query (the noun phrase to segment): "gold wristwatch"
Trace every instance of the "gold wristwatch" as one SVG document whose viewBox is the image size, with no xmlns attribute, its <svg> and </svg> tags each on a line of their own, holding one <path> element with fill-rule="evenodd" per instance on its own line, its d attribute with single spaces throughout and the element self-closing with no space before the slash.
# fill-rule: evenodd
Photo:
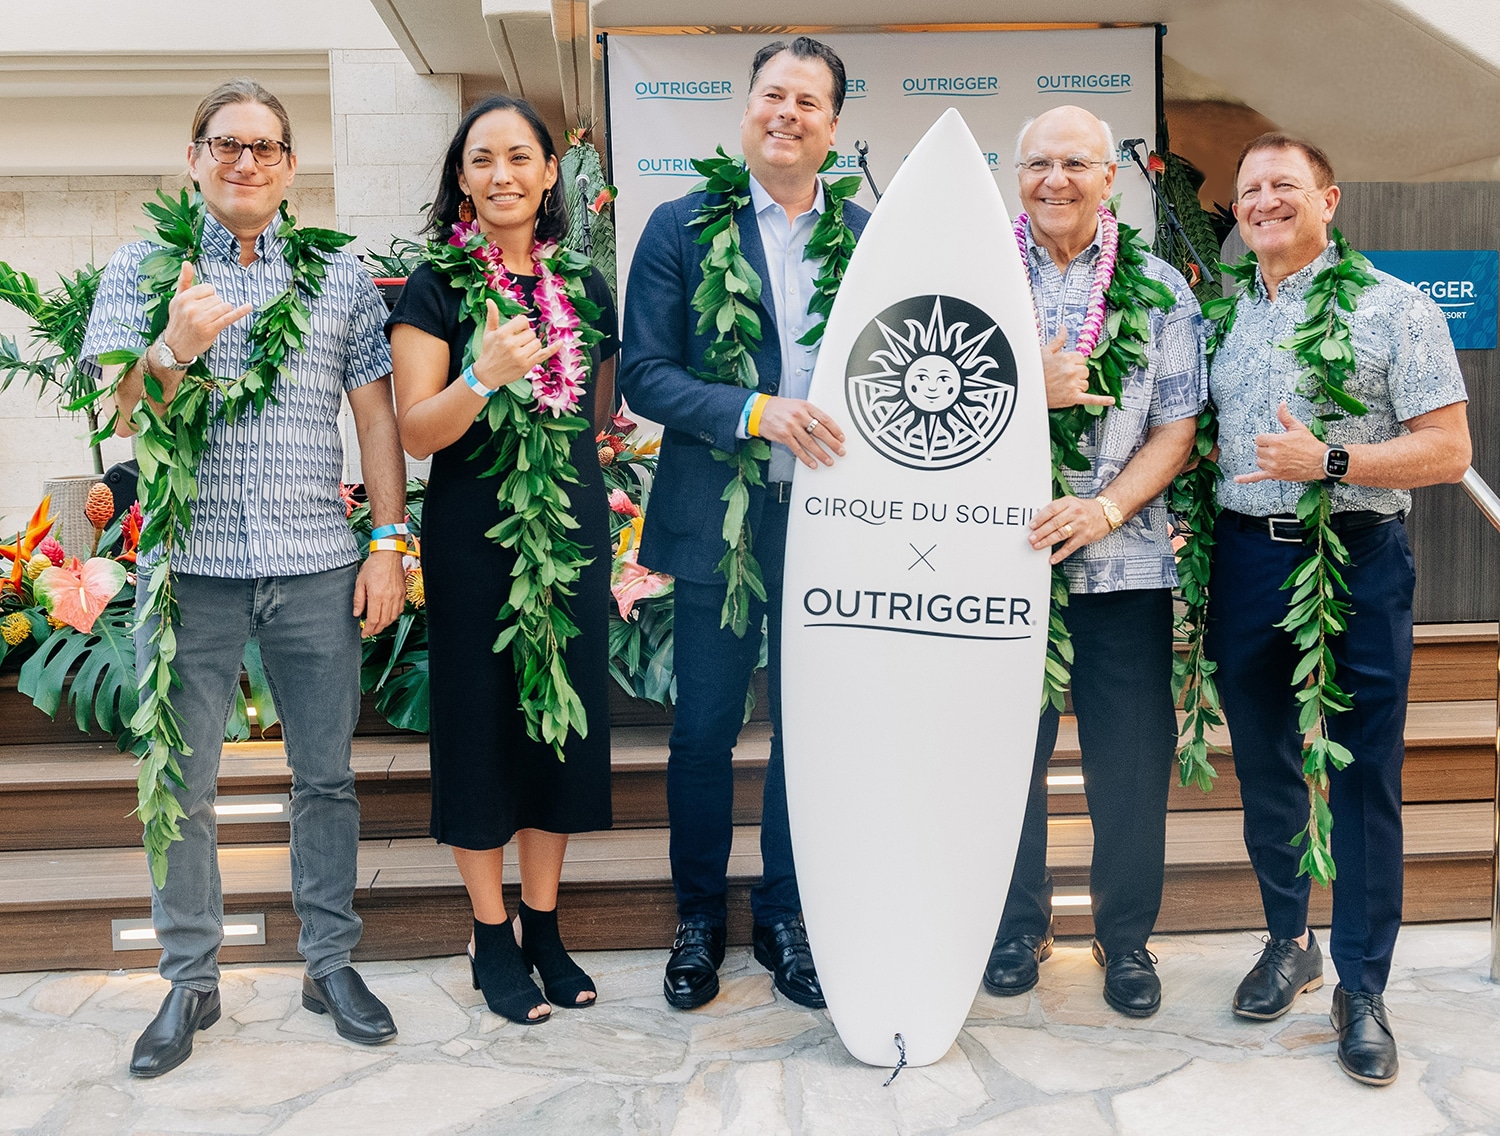
<svg viewBox="0 0 1500 1136">
<path fill-rule="evenodd" d="M 1125 523 L 1125 519 L 1118 505 L 1109 498 L 1103 495 L 1097 495 L 1095 499 L 1102 509 L 1111 532 L 1117 530 Z"/>
</svg>

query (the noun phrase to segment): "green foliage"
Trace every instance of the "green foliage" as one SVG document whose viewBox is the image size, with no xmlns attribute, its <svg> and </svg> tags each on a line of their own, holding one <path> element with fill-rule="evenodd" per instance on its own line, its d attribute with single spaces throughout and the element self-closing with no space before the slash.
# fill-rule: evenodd
<svg viewBox="0 0 1500 1136">
<path fill-rule="evenodd" d="M 271 399 L 278 378 L 292 378 L 285 362 L 289 353 L 300 349 L 312 330 L 306 299 L 320 295 L 330 255 L 353 238 L 329 230 L 297 228 L 283 201 L 278 229 L 292 281 L 257 314 L 249 333 L 250 351 L 245 372 L 236 378 L 215 378 L 201 356 L 189 367 L 173 399 L 158 411 L 164 392 L 159 381 L 143 370 L 146 394 L 133 413 L 143 509 L 148 519 L 139 546 L 142 560 L 156 561 L 141 577 L 147 594 L 142 615 L 152 622 L 144 665 L 138 676 L 138 705 L 128 724 L 145 750 L 139 768 L 139 810 L 153 879 L 159 887 L 166 879 L 168 846 L 181 838 L 178 824 L 183 814 L 171 787 L 182 783 L 175 753 L 187 754 L 179 716 L 171 704 L 171 690 L 179 685 L 173 669 L 178 613 L 172 582 L 172 554 L 191 526 L 197 469 L 214 418 L 233 421 L 243 412 L 259 413 Z M 122 377 L 162 333 L 183 263 L 199 259 L 206 212 L 201 196 L 183 191 L 175 199 L 162 192 L 144 208 L 156 226 L 150 236 L 160 245 L 141 261 L 148 327 L 141 348 L 107 353 L 99 362 L 122 365 Z M 96 441 L 113 431 L 117 412 L 96 436 Z M 210 397 L 215 391 L 223 397 L 216 414 Z"/>
<path fill-rule="evenodd" d="M 134 589 L 127 586 L 103 611 L 88 634 L 67 626 L 53 630 L 21 667 L 17 685 L 20 693 L 29 697 L 38 708 L 53 718 L 65 699 L 81 732 L 95 728 L 114 736 L 122 749 L 128 748 L 132 738 L 129 723 L 137 708 L 133 630 Z"/>
<path fill-rule="evenodd" d="M 1108 313 L 1099 341 L 1087 359 L 1089 393 L 1107 395 L 1119 402 L 1125 376 L 1149 363 L 1150 308 L 1170 308 L 1175 301 L 1172 292 L 1145 274 L 1147 248 L 1138 230 L 1118 222 L 1118 250 L 1113 274 L 1104 294 Z M 1048 411 L 1054 496 L 1075 495 L 1062 470 L 1087 471 L 1091 464 L 1080 448 L 1080 440 L 1094 419 L 1102 416 L 1109 408 L 1098 406 L 1076 406 Z M 1054 568 L 1042 705 L 1062 708 L 1070 679 L 1073 648 L 1059 609 L 1067 604 L 1067 580 L 1060 564 Z"/>
<path fill-rule="evenodd" d="M 24 383 L 37 382 L 44 392 L 51 387 L 66 409 L 85 411 L 93 433 L 99 427 L 92 403 L 97 396 L 93 377 L 81 367 L 80 353 L 102 271 L 92 265 L 59 277 L 59 287 L 43 294 L 34 278 L 0 261 L 0 299 L 19 308 L 31 321 L 28 336 L 41 350 L 30 359 L 22 354 L 15 339 L 0 335 L 0 392 L 6 389 L 18 378 Z M 97 440 L 91 444 L 95 473 L 102 472 L 102 455 Z"/>
<path fill-rule="evenodd" d="M 566 194 L 568 203 L 569 230 L 563 242 L 565 246 L 586 255 L 604 276 L 613 296 L 618 297 L 616 243 L 613 221 L 604 211 L 612 209 L 614 187 L 607 183 L 598 151 L 586 138 L 587 130 L 569 131 L 569 146 L 560 160 L 559 182 Z M 585 185 L 580 193 L 577 180 L 581 174 L 585 179 Z M 607 198 L 601 202 L 601 194 Z"/>
<path fill-rule="evenodd" d="M 481 453 L 488 453 L 492 463 L 482 476 L 500 478 L 497 494 L 499 521 L 485 535 L 516 554 L 511 590 L 497 617 L 502 624 L 493 650 L 512 649 L 522 712 L 531 738 L 550 744 L 559 760 L 564 760 L 564 744 L 570 731 L 586 736 L 586 713 L 568 674 L 564 656 L 564 645 L 579 633 L 567 609 L 581 570 L 589 561 L 569 533 L 578 527 L 565 486 L 579 481 L 570 459 L 571 442 L 590 424 L 578 415 L 555 416 L 535 403 L 531 383 L 523 379 L 504 386 L 478 413 L 492 431 Z M 464 293 L 460 311 L 476 327 L 463 361 L 473 362 L 486 320 L 485 300 L 495 301 L 502 321 L 526 311 L 514 298 L 490 288 L 478 253 L 488 240 L 477 230 L 460 249 L 446 242 L 431 242 L 427 249 L 427 261 Z M 591 262 L 572 250 L 561 247 L 545 266 L 564 280 L 568 295 L 582 322 L 578 333 L 584 351 L 601 337 L 591 323 L 599 312 L 583 293 Z"/>
<path fill-rule="evenodd" d="M 364 641 L 360 680 L 362 692 L 377 694 L 376 708 L 389 723 L 402 729 L 424 732 L 429 730 L 429 659 L 426 618 L 408 610 L 402 614 L 392 626 L 376 636 Z"/>
<path fill-rule="evenodd" d="M 694 241 L 708 247 L 701 261 L 703 278 L 690 303 L 699 316 L 696 334 L 715 336 L 705 352 L 706 369 L 694 373 L 703 380 L 755 390 L 760 382 L 753 357 L 763 337 L 756 305 L 760 301 L 762 281 L 742 254 L 736 212 L 750 203 L 749 172 L 742 159 L 729 157 L 720 145 L 714 157 L 693 160 L 694 168 L 705 178 L 693 190 L 708 195 L 688 225 L 702 229 Z M 721 497 L 727 506 L 722 532 L 726 550 L 716 569 L 727 581 L 721 623 L 742 638 L 749 627 L 752 597 L 765 600 L 764 576 L 753 554 L 753 539 L 747 520 L 750 488 L 764 485 L 764 465 L 772 454 L 768 442 L 752 437 L 732 451 L 711 450 L 714 458 L 731 466 L 733 474 Z M 826 206 L 810 237 L 803 257 L 818 261 L 820 268 L 807 310 L 824 318 L 798 342 L 810 346 L 819 343 L 856 239 L 844 218 L 843 203 L 860 189 L 858 177 L 823 183 Z M 828 169 L 838 156 L 831 151 L 821 168 Z"/>
<path fill-rule="evenodd" d="M 424 246 L 416 241 L 401 236 L 393 236 L 386 253 L 378 253 L 368 248 L 361 256 L 374 277 L 405 279 L 423 260 Z"/>
</svg>

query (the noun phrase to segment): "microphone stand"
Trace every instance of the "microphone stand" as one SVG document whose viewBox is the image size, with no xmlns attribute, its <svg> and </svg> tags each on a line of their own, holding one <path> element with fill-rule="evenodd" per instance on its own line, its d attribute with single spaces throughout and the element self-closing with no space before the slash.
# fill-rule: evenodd
<svg viewBox="0 0 1500 1136">
<path fill-rule="evenodd" d="M 877 202 L 881 199 L 882 195 L 869 168 L 867 157 L 870 148 L 865 141 L 861 140 L 855 142 L 858 156 L 858 164 Z"/>
<path fill-rule="evenodd" d="M 582 236 L 582 247 L 580 251 L 584 256 L 592 258 L 592 242 L 589 216 L 590 210 L 586 195 L 588 183 L 587 175 L 580 173 L 575 180 L 575 184 L 580 200 L 580 215 L 583 227 Z"/>
<path fill-rule="evenodd" d="M 1131 139 L 1121 143 L 1121 150 L 1129 155 L 1141 172 L 1156 201 L 1168 218 L 1169 226 L 1175 237 L 1180 238 L 1202 275 L 1204 282 L 1216 278 L 1217 273 L 1211 271 L 1188 237 L 1172 205 L 1160 191 L 1138 153 L 1138 148 L 1144 145 L 1144 139 Z"/>
</svg>

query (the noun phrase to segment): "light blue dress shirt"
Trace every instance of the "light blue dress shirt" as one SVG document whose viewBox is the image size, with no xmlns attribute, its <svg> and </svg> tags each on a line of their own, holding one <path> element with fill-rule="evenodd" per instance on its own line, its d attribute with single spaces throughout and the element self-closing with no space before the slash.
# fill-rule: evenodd
<svg viewBox="0 0 1500 1136">
<path fill-rule="evenodd" d="M 814 294 L 820 261 L 805 259 L 806 248 L 814 228 L 825 207 L 824 187 L 819 180 L 812 208 L 789 222 L 785 209 L 775 201 L 752 175 L 750 179 L 750 193 L 766 258 L 767 274 L 762 287 L 769 290 L 780 344 L 782 372 L 778 395 L 785 398 L 806 399 L 818 353 L 818 346 L 805 346 L 796 342 L 818 324 L 820 317 L 809 314 L 808 305 Z M 787 447 L 773 442 L 768 474 L 768 481 L 791 481 L 797 461 Z M 755 396 L 751 395 L 741 419 L 740 437 L 747 437 L 748 415 Z"/>
</svg>

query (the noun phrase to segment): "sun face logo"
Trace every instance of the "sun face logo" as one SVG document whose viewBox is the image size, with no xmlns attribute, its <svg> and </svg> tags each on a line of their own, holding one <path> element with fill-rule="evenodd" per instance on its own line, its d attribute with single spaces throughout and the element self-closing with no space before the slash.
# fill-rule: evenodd
<svg viewBox="0 0 1500 1136">
<path fill-rule="evenodd" d="M 921 469 L 947 469 L 963 465 L 984 453 L 1006 429 L 1014 409 L 1016 393 L 1016 361 L 1006 338 L 993 319 L 971 303 L 949 296 L 927 295 L 910 297 L 882 311 L 859 333 L 846 364 L 846 399 L 857 430 L 879 453 L 900 465 Z"/>
</svg>

